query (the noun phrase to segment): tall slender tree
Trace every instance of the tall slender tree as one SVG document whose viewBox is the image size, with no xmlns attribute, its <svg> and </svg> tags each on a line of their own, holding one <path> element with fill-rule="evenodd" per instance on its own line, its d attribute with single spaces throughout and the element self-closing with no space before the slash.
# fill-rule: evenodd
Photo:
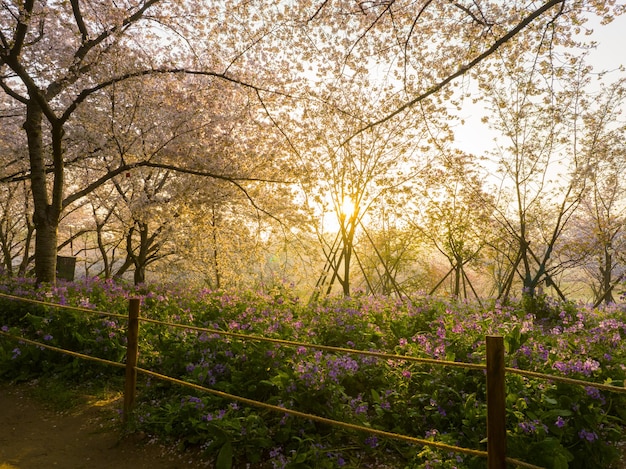
<svg viewBox="0 0 626 469">
<path fill-rule="evenodd" d="M 560 246 L 561 253 L 574 269 L 582 268 L 592 288 L 596 306 L 603 302 L 608 303 L 615 301 L 615 287 L 626 278 L 626 185 L 622 176 L 626 171 L 626 125 L 621 114 L 626 96 L 625 83 L 623 79 L 609 85 L 601 87 L 600 91 L 590 96 L 589 107 L 585 111 L 583 118 L 586 130 L 581 140 L 588 155 L 589 175 L 588 188 L 572 224 Z"/>
<path fill-rule="evenodd" d="M 501 85 L 493 84 L 488 88 L 492 98 L 495 127 L 501 132 L 503 140 L 498 155 L 500 186 L 506 194 L 496 206 L 496 216 L 515 245 L 502 296 L 509 295 L 516 279 L 521 281 L 523 294 L 532 310 L 541 283 L 551 288 L 564 300 L 566 296 L 557 283 L 558 275 L 563 267 L 554 253 L 568 224 L 580 205 L 589 181 L 590 153 L 584 142 L 585 128 L 583 116 L 589 104 L 584 88 L 589 84 L 590 68 L 581 60 L 573 57 L 557 67 L 537 62 L 532 55 L 529 59 L 531 66 L 523 67 L 521 58 L 516 64 L 504 62 L 502 77 L 506 77 Z"/>
<path fill-rule="evenodd" d="M 418 223 L 414 225 L 424 238 L 441 254 L 447 259 L 450 269 L 431 291 L 433 294 L 448 278 L 452 279 L 450 292 L 457 297 L 468 298 L 471 294 L 478 298 L 479 294 L 468 276 L 468 267 L 480 267 L 483 250 L 490 241 L 490 231 L 493 202 L 482 186 L 483 177 L 476 167 L 474 157 L 456 153 L 446 154 L 443 163 L 439 168 L 431 170 L 429 179 L 425 184 Z"/>
</svg>

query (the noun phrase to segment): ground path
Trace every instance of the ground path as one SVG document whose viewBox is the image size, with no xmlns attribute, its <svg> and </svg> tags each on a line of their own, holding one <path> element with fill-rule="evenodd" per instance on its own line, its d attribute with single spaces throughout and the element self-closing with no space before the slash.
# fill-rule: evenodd
<svg viewBox="0 0 626 469">
<path fill-rule="evenodd" d="M 87 399 L 69 410 L 55 411 L 33 397 L 31 392 L 32 385 L 24 384 L 16 385 L 0 384 L 0 469 L 36 469 L 49 468 L 72 469 L 106 469 L 115 468 L 152 469 L 207 468 L 207 464 L 199 464 L 192 455 L 179 453 L 165 446 L 147 442 L 147 438 L 135 437 L 122 438 L 117 410 L 121 405 L 118 398 L 102 401 Z"/>
</svg>

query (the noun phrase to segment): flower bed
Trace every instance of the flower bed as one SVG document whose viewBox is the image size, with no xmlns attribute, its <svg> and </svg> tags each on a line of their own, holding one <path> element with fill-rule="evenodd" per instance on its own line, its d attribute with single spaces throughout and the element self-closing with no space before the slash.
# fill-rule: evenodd
<svg viewBox="0 0 626 469">
<path fill-rule="evenodd" d="M 7 293 L 125 315 L 128 297 L 141 297 L 141 316 L 158 320 L 312 344 L 298 347 L 243 339 L 143 322 L 140 328 L 140 367 L 235 395 L 336 420 L 471 449 L 486 450 L 486 380 L 482 371 L 318 350 L 316 344 L 468 363 L 485 363 L 485 335 L 503 335 L 506 348 L 506 366 L 623 387 L 626 359 L 622 339 L 626 335 L 625 312 L 618 307 L 593 309 L 578 305 L 545 302 L 540 315 L 527 315 L 518 304 L 501 305 L 494 302 L 488 307 L 438 298 L 421 298 L 410 301 L 376 297 L 332 298 L 308 306 L 286 288 L 267 292 L 194 292 L 171 288 L 137 289 L 95 279 L 47 289 L 34 289 L 28 282 L 5 281 L 2 288 Z M 132 426 L 145 432 L 200 447 L 221 466 L 251 464 L 260 467 L 391 467 L 484 468 L 485 459 L 383 438 L 254 407 L 149 378 L 140 381 L 138 404 Z M 616 449 L 626 417 L 624 394 L 508 373 L 507 378 L 507 455 L 540 466 L 560 468 L 610 467 L 619 455 Z M 68 349 L 116 361 L 125 359 L 125 321 L 0 298 L 0 324 L 3 330 Z M 63 374 L 69 382 L 79 379 L 106 379 L 119 374 L 119 370 L 4 340 L 0 342 L 0 378 L 27 379 L 45 373 Z"/>
</svg>

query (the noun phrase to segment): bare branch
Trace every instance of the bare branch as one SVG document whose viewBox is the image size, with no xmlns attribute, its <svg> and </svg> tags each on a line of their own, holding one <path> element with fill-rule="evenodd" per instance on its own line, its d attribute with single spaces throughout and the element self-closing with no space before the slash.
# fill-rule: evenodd
<svg viewBox="0 0 626 469">
<path fill-rule="evenodd" d="M 481 19 L 473 13 L 470 8 L 463 5 L 453 0 L 448 0 L 452 5 L 466 13 L 469 16 L 477 23 L 487 27 L 493 26 L 493 24 L 487 22 L 481 11 Z"/>
<path fill-rule="evenodd" d="M 368 27 L 354 43 L 350 49 L 346 56 L 346 60 L 351 55 L 353 51 L 361 40 L 369 33 L 380 20 L 391 8 L 395 0 L 391 0 L 386 6 L 383 10 L 372 22 Z M 429 2 L 431 1 L 433 0 L 429 0 Z"/>
<path fill-rule="evenodd" d="M 20 15 L 17 19 L 18 23 L 15 29 L 15 33 L 13 45 L 9 53 L 9 56 L 15 58 L 19 57 L 28 31 L 28 23 L 34 7 L 34 0 L 26 0 L 20 11 Z"/>
<path fill-rule="evenodd" d="M 325 6 L 328 4 L 329 0 L 324 0 L 322 3 L 315 12 L 307 21 L 310 22 L 314 20 Z"/>
<path fill-rule="evenodd" d="M 134 13 L 127 17 L 120 23 L 101 33 L 95 38 L 91 40 L 88 39 L 88 33 L 79 9 L 78 0 L 72 0 L 72 8 L 77 26 L 81 33 L 83 42 L 74 55 L 74 60 L 69 70 L 69 74 L 61 78 L 50 83 L 46 90 L 46 94 L 48 98 L 55 96 L 68 84 L 74 83 L 81 76 L 87 73 L 92 66 L 80 67 L 83 60 L 92 49 L 119 31 L 124 30 L 129 26 L 143 18 L 144 13 L 152 6 L 161 0 L 148 0 Z"/>
<path fill-rule="evenodd" d="M 78 62 L 82 61 L 89 51 L 99 44 L 120 30 L 125 28 L 141 19 L 146 11 L 161 0 L 147 0 L 136 12 L 126 18 L 118 25 L 114 26 L 109 29 L 102 32 L 102 33 L 92 40 L 88 40 L 82 44 L 75 54 L 75 61 Z"/>
<path fill-rule="evenodd" d="M 18 93 L 16 92 L 7 85 L 4 80 L 0 80 L 0 86 L 5 92 L 8 95 L 14 99 L 22 103 L 22 104 L 26 104 L 28 103 L 28 99 L 22 96 Z"/>
</svg>

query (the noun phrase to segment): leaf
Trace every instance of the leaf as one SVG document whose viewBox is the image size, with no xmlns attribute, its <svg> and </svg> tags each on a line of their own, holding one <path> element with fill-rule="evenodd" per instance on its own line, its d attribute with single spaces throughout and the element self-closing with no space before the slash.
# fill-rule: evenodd
<svg viewBox="0 0 626 469">
<path fill-rule="evenodd" d="M 231 442 L 227 441 L 221 448 L 218 454 L 216 462 L 216 469 L 231 469 L 232 467 L 233 454 L 233 450 Z"/>
<path fill-rule="evenodd" d="M 568 469 L 569 466 L 567 458 L 562 454 L 559 453 L 555 456 L 554 461 L 554 466 L 553 464 L 554 469 Z"/>
<path fill-rule="evenodd" d="M 524 333 L 521 333 L 520 327 L 516 326 L 510 333 L 505 336 L 505 350 L 507 354 L 513 354 L 526 342 L 528 338 L 528 334 Z"/>
</svg>

